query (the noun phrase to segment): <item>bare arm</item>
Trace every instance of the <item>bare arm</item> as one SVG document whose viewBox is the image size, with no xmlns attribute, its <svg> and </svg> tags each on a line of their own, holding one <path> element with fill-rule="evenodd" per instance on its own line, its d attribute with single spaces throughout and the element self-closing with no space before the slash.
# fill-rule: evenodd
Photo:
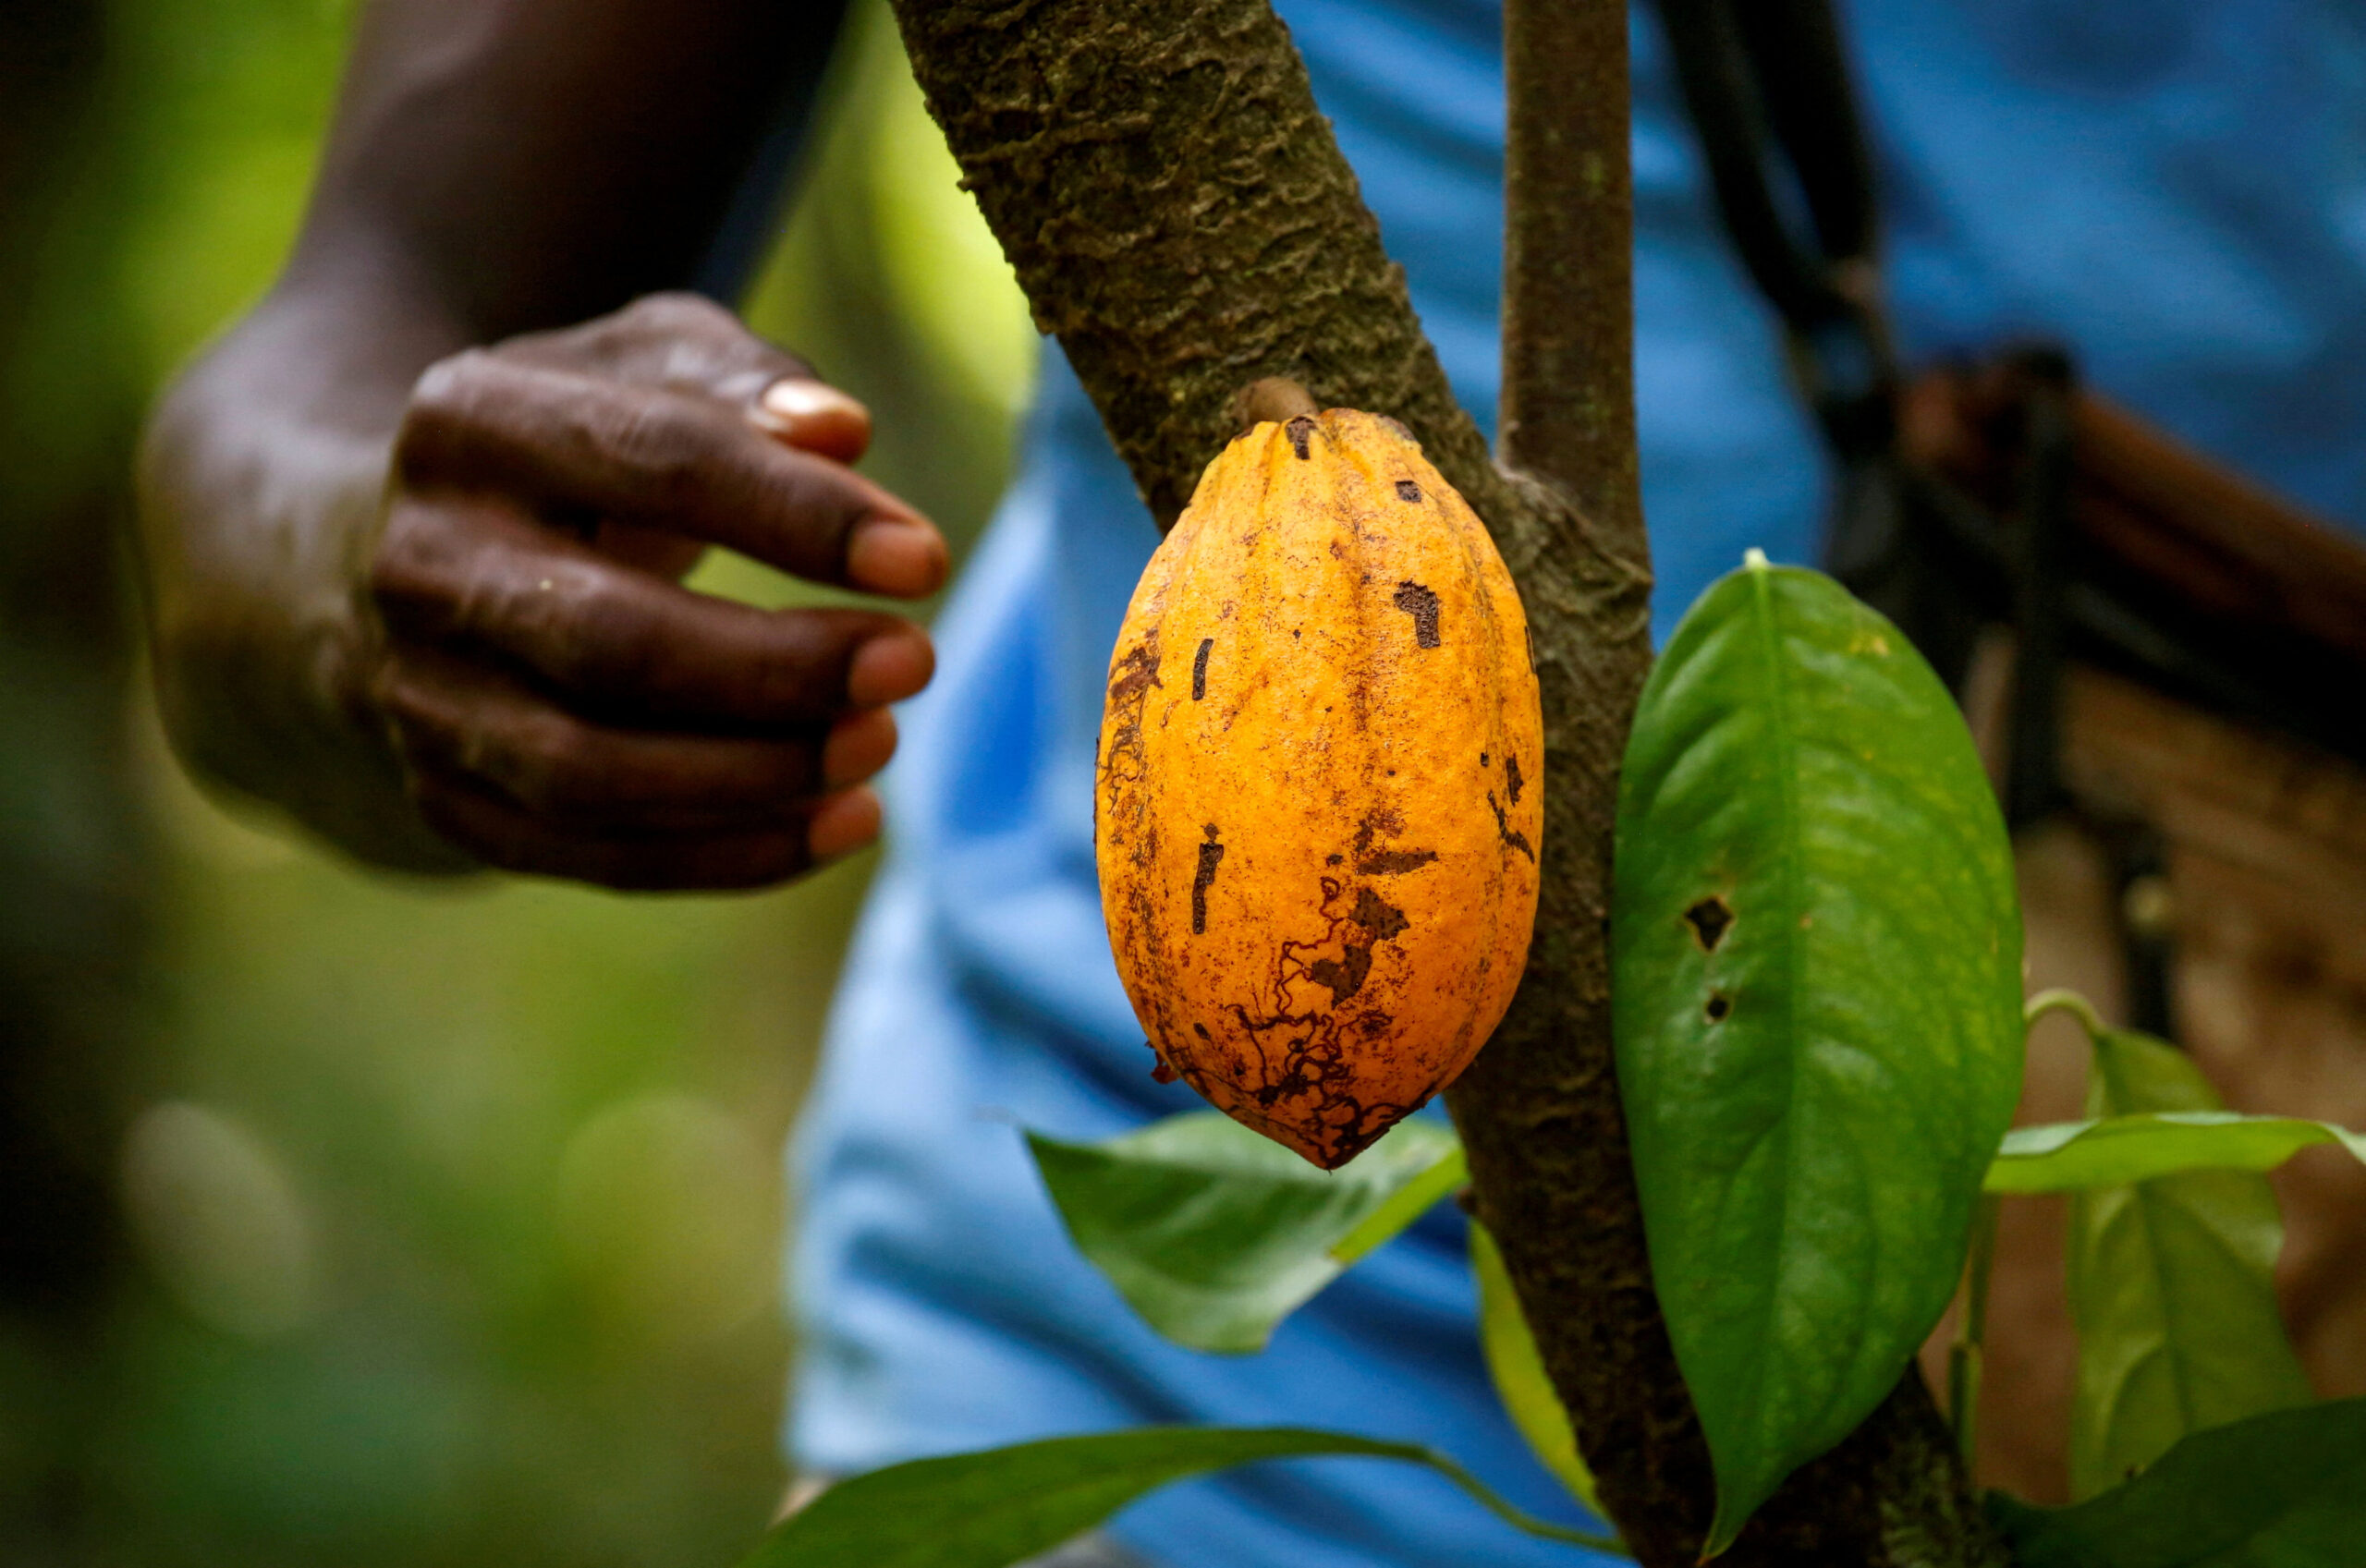
<svg viewBox="0 0 2366 1568">
<path fill-rule="evenodd" d="M 364 859 L 422 870 L 490 864 L 633 887 L 753 885 L 792 875 L 875 833 L 877 802 L 854 784 L 886 760 L 895 729 L 882 708 L 924 684 L 933 656 L 917 626 L 872 612 L 758 612 L 687 592 L 674 581 L 706 543 L 723 543 L 812 578 L 909 597 L 938 587 L 947 557 L 930 525 L 847 468 L 869 438 L 864 410 L 705 301 L 668 293 L 691 278 L 792 73 L 830 45 L 838 6 L 739 0 L 381 0 L 366 16 L 302 237 L 272 295 L 182 378 L 158 408 L 142 462 L 142 527 L 161 697 L 177 747 L 201 774 L 274 803 Z"/>
</svg>

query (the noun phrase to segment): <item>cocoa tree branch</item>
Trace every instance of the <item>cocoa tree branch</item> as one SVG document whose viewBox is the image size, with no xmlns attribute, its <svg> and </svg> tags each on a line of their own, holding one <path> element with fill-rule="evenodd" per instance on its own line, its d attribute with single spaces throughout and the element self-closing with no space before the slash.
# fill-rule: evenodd
<svg viewBox="0 0 2366 1568">
<path fill-rule="evenodd" d="M 1648 565 L 1636 482 L 1631 382 L 1626 29 L 1624 0 L 1510 0 L 1511 132 L 1503 468 L 1451 392 L 1283 26 L 1263 0 L 893 0 L 920 84 L 1044 330 L 1056 335 L 1162 527 L 1180 513 L 1205 466 L 1235 432 L 1241 393 L 1265 376 L 1295 380 L 1321 402 L 1394 415 L 1488 523 L 1522 590 L 1544 695 L 1547 789 L 1543 903 L 1526 978 L 1502 1030 L 1449 1098 L 1470 1150 L 1478 1206 L 1496 1235 L 1614 1514 L 1647 1565 L 1691 1563 L 1712 1501 L 1705 1457 L 1653 1295 L 1611 1059 L 1605 921 L 1616 767 L 1648 659 Z M 1919 1383 L 1774 1503 L 1728 1562 L 1970 1565 L 1979 1521 Z"/>
<path fill-rule="evenodd" d="M 1612 1059 L 1607 928 L 1617 766 L 1649 662 L 1648 562 L 1634 450 L 1626 10 L 1622 0 L 1506 0 L 1506 180 L 1501 457 L 1536 491 L 1577 504 L 1604 558 L 1591 592 L 1575 593 L 1567 547 L 1510 561 L 1529 612 L 1544 699 L 1546 799 L 1542 893 L 1534 942 L 1521 987 L 1497 1034 L 1447 1097 L 1472 1164 L 1474 1207 L 1494 1235 L 1609 1510 L 1644 1563 L 1677 1563 L 1695 1555 L 1714 1502 L 1707 1456 L 1656 1305 Z"/>
<path fill-rule="evenodd" d="M 1487 517 L 1482 498 L 1499 490 L 1480 432 L 1454 398 L 1349 168 L 1314 103 L 1301 60 L 1266 0 L 896 0 L 896 10 L 923 92 L 1031 304 L 1039 328 L 1057 337 L 1163 528 L 1180 513 L 1205 466 L 1236 432 L 1234 397 L 1264 376 L 1295 380 L 1323 404 L 1388 412 L 1407 425 L 1447 478 Z"/>
<path fill-rule="evenodd" d="M 1693 1562 L 1713 1512 L 1714 1488 L 1704 1444 L 1656 1304 L 1613 1063 L 1606 932 L 1617 765 L 1651 654 L 1640 602 L 1604 579 L 1606 562 L 1648 580 L 1633 417 L 1628 8 L 1623 0 L 1506 0 L 1507 161 L 1503 458 L 1525 479 L 1579 504 L 1596 552 L 1512 562 L 1531 616 L 1545 687 L 1548 789 L 1543 892 L 1529 968 L 1506 1021 L 1448 1099 L 1470 1152 L 1478 1210 L 1494 1236 L 1608 1507 L 1643 1563 Z M 1767 1504 L 1724 1561 L 1735 1564 L 1991 1564 L 2005 1562 L 1918 1372 L 1909 1367 L 1896 1393 L 1845 1444 L 1804 1469 Z"/>
</svg>

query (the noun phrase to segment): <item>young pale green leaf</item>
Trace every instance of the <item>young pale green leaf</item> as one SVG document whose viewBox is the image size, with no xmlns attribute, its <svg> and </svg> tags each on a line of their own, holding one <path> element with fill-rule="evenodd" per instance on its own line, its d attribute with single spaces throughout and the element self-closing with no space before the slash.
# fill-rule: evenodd
<svg viewBox="0 0 2366 1568">
<path fill-rule="evenodd" d="M 1404 1227 L 1462 1180 L 1462 1150 L 1449 1126 L 1429 1120 L 1404 1121 L 1348 1166 L 1329 1173 L 1214 1111 L 1183 1114 L 1104 1142 L 1075 1145 L 1030 1132 L 1030 1148 L 1074 1243 L 1157 1332 L 1186 1346 L 1211 1352 L 1252 1353 L 1262 1349 L 1277 1323 L 1337 1276 L 1347 1265 Z"/>
<path fill-rule="evenodd" d="M 1712 1453 L 1719 1494 L 1709 1550 L 1721 1550 L 1785 1475 L 1842 1439 L 1890 1392 L 1957 1288 L 1979 1185 L 2016 1103 L 2022 1052 L 2020 935 L 2009 849 L 1994 797 L 1952 699 L 1900 632 L 1827 577 L 1753 563 L 1711 588 L 1680 625 L 1646 687 L 1622 770 L 1612 928 L 1616 1055 L 1656 1289 Z"/>
<path fill-rule="evenodd" d="M 1323 1431 L 1287 1428 L 1144 1428 L 1052 1440 L 896 1465 L 844 1481 L 774 1528 L 739 1568 L 1007 1568 L 1091 1529 L 1153 1489 L 1201 1473 L 1271 1459 L 1329 1456 L 1375 1457 L 1422 1464 L 1445 1475 L 1507 1523 L 1528 1533 L 1607 1551 L 1621 1551 L 1614 1540 L 1533 1519 L 1511 1507 L 1452 1461 L 1425 1448 Z"/>
<path fill-rule="evenodd" d="M 1422 1123 L 1424 1129 L 1423 1148 L 1441 1150 L 1432 1163 L 1407 1181 L 1329 1248 L 1330 1258 L 1344 1267 L 1357 1260 L 1402 1232 L 1440 1201 L 1470 1184 L 1467 1158 L 1457 1136 L 1444 1128 Z"/>
<path fill-rule="evenodd" d="M 2091 1498 L 2152 1464 L 2189 1434 L 2310 1401 L 2312 1392 L 2289 1343 L 2274 1289 L 2273 1270 L 2282 1240 L 2280 1211 L 2266 1177 L 2250 1171 L 2199 1171 L 2079 1193 L 2072 1201 L 2068 1243 L 2068 1295 L 2079 1344 L 2069 1448 L 2073 1498 Z M 2131 1032 L 2095 1032 L 2087 1106 L 2091 1116 L 2215 1112 L 2223 1102 L 2190 1058 L 2162 1041 Z"/>
<path fill-rule="evenodd" d="M 1538 1459 L 1591 1513 L 1604 1518 L 1592 1473 L 1576 1444 L 1573 1424 L 1552 1384 L 1493 1237 L 1475 1218 L 1469 1224 L 1470 1260 L 1479 1293 L 1482 1349 L 1496 1391 L 1508 1415 Z"/>
<path fill-rule="evenodd" d="M 2366 1138 L 2327 1122 L 2218 1111 L 2146 1113 L 2017 1128 L 2007 1133 L 1983 1185 L 1989 1193 L 2021 1195 L 2071 1192 L 2206 1170 L 2267 1173 L 2307 1147 L 2338 1145 L 2366 1161 Z"/>
<path fill-rule="evenodd" d="M 2366 1552 L 2366 1400 L 2352 1399 L 2280 1411 L 2188 1436 L 2138 1477 L 2084 1503 L 2060 1510 L 2035 1508 L 1991 1492 L 1990 1510 L 2014 1547 L 2021 1568 L 2352 1568 Z"/>
</svg>

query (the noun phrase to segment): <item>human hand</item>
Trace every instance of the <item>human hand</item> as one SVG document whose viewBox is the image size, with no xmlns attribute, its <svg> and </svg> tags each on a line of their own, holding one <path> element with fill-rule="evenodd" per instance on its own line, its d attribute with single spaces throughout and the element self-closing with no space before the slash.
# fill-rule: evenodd
<svg viewBox="0 0 2366 1568">
<path fill-rule="evenodd" d="M 658 294 L 585 326 L 519 337 L 440 360 L 419 379 L 396 436 L 384 523 L 366 571 L 364 618 L 373 628 L 355 699 L 387 728 L 418 812 L 441 835 L 483 864 L 628 889 L 722 889 L 774 883 L 872 840 L 880 825 L 877 796 L 861 785 L 893 753 L 896 731 L 884 705 L 917 693 L 933 673 L 933 651 L 922 629 L 889 614 L 834 609 L 763 611 L 685 590 L 677 581 L 709 544 L 722 544 L 806 578 L 901 598 L 925 597 L 945 580 L 949 558 L 941 536 L 910 508 L 846 468 L 868 444 L 868 413 L 702 298 Z"/>
</svg>

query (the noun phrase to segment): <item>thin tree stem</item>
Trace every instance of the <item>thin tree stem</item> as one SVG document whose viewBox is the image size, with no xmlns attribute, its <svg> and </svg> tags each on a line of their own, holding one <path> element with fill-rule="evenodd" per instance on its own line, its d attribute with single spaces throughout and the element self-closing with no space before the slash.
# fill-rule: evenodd
<svg viewBox="0 0 2366 1568">
<path fill-rule="evenodd" d="M 2058 1012 L 2069 1014 L 2079 1021 L 2091 1039 L 2109 1032 L 2110 1027 L 2101 1017 L 2092 1003 L 2081 993 L 2064 988 L 2055 988 L 2042 991 L 2027 1000 L 2024 1009 L 2025 1026 L 2031 1027 L 2044 1016 Z"/>
<path fill-rule="evenodd" d="M 1546 709 L 1547 792 L 1543 893 L 1528 973 L 1504 1026 L 1448 1099 L 1468 1147 L 1477 1211 L 1494 1236 L 1608 1509 L 1642 1563 L 1671 1568 L 1694 1561 L 1714 1500 L 1705 1449 L 1654 1295 L 1614 1063 L 1606 947 L 1617 765 L 1650 656 L 1644 612 L 1650 574 L 1638 484 L 1631 360 L 1631 230 L 1627 26 L 1625 0 L 1506 0 L 1507 99 L 1506 280 L 1500 459 L 1519 483 L 1574 504 L 1577 517 L 1553 535 L 1562 553 L 1525 551 L 1533 532 L 1505 541 L 1534 632 Z M 1967 1567 L 2001 1561 L 1928 1392 L 1910 1368 L 1891 1398 L 1841 1447 L 1807 1467 L 1766 1507 L 1724 1561 L 1738 1568 L 1799 1562 Z"/>
<path fill-rule="evenodd" d="M 1971 1236 L 1964 1307 L 1956 1339 L 1949 1348 L 1949 1416 L 1958 1452 L 1968 1466 L 1975 1458 L 1979 1396 L 1983 1367 L 1984 1333 L 2001 1204 L 1995 1194 L 1982 1197 Z"/>
<path fill-rule="evenodd" d="M 1631 203 L 1628 142 L 1628 11 L 1624 5 L 1593 0 L 1506 0 L 1506 236 L 1499 456 L 1506 465 L 1559 487 L 1615 547 L 1640 563 L 1645 558 L 1637 470 L 1632 372 Z"/>
</svg>

